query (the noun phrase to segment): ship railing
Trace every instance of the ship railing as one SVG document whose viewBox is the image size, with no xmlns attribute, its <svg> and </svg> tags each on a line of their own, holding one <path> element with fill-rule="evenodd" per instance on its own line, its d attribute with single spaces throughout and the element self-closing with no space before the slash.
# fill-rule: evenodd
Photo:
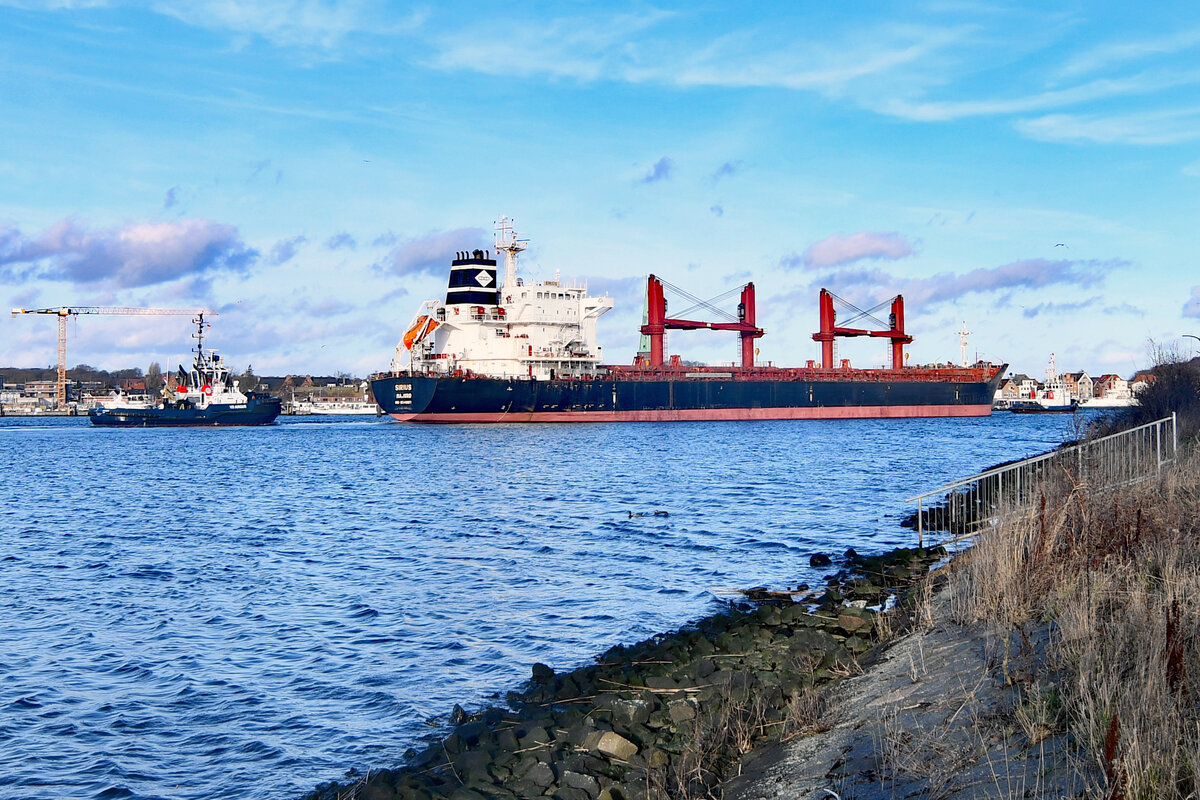
<svg viewBox="0 0 1200 800">
<path fill-rule="evenodd" d="M 1098 491 L 1135 484 L 1153 477 L 1176 458 L 1178 447 L 1176 414 L 1108 436 L 1071 443 L 1052 452 L 996 467 L 946 484 L 937 489 L 909 498 L 904 502 L 917 505 L 913 522 L 920 547 L 942 545 L 969 540 L 985 528 L 993 525 L 1003 514 L 1033 508 L 1049 481 L 1065 479 Z"/>
</svg>

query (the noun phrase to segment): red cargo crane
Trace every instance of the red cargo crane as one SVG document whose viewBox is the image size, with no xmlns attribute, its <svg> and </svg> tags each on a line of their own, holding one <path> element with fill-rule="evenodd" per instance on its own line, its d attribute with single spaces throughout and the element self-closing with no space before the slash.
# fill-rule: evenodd
<svg viewBox="0 0 1200 800">
<path fill-rule="evenodd" d="M 650 338 L 649 366 L 660 367 L 664 364 L 664 334 L 667 329 L 680 330 L 704 329 L 739 332 L 741 341 L 741 366 L 748 369 L 754 367 L 754 339 L 764 336 L 764 331 L 755 325 L 755 304 L 754 283 L 748 283 L 741 288 L 741 294 L 736 321 L 726 322 L 709 322 L 667 317 L 663 281 L 653 275 L 649 275 L 647 289 L 647 323 L 641 327 L 641 333 Z M 675 291 L 712 311 L 732 317 L 716 308 L 708 301 L 700 301 L 677 287 L 669 286 Z"/>
<path fill-rule="evenodd" d="M 820 331 L 811 337 L 822 344 L 822 367 L 828 369 L 834 368 L 833 344 L 836 337 L 846 337 L 865 336 L 891 339 L 892 347 L 892 368 L 898 370 L 904 368 L 903 346 L 912 342 L 913 338 L 904 332 L 904 304 L 902 294 L 865 311 L 824 289 L 820 290 Z M 891 309 L 887 330 L 871 330 L 839 326 L 835 326 L 836 314 L 833 304 L 835 300 L 859 314 L 848 321 L 852 323 L 867 317 L 883 327 L 883 322 L 872 314 L 890 303 Z"/>
</svg>

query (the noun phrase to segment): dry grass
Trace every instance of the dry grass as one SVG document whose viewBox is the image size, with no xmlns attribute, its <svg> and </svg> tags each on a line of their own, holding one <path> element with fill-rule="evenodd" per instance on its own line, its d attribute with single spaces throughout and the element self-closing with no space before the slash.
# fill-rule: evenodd
<svg viewBox="0 0 1200 800">
<path fill-rule="evenodd" d="M 1045 489 L 1042 501 L 1028 511 L 1008 515 L 955 564 L 951 611 L 960 622 L 988 622 L 1001 630 L 1002 652 L 997 659 L 1006 679 L 1023 694 L 1017 721 L 1032 745 L 1066 725 L 1080 751 L 1079 772 L 1093 797 L 1112 799 L 1200 797 L 1200 608 L 1193 600 L 1200 595 L 1200 457 L 1193 451 L 1158 477 L 1135 486 L 1097 492 L 1067 476 Z M 1041 661 L 1028 637 L 1048 625 L 1052 634 Z"/>
<path fill-rule="evenodd" d="M 785 741 L 801 736 L 824 732 L 831 728 L 837 711 L 837 703 L 834 694 L 826 687 L 818 687 L 808 686 L 793 697 L 789 703 L 787 715 L 784 720 L 780 739 Z"/>
</svg>

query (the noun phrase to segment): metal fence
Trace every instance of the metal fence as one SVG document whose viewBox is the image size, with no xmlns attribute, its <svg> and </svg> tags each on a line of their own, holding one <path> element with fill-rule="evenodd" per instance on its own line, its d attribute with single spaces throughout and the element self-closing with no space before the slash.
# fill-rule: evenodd
<svg viewBox="0 0 1200 800">
<path fill-rule="evenodd" d="M 1099 439 L 1081 441 L 1043 455 L 1001 466 L 945 485 L 938 489 L 909 498 L 906 502 L 917 504 L 915 525 L 920 546 L 925 547 L 926 532 L 946 531 L 951 539 L 970 536 L 999 517 L 1002 512 L 1030 507 L 1036 500 L 1037 492 L 1047 478 L 1067 475 L 1096 489 L 1132 484 L 1156 475 L 1164 465 L 1175 460 L 1177 448 L 1176 416 L 1172 416 Z"/>
</svg>

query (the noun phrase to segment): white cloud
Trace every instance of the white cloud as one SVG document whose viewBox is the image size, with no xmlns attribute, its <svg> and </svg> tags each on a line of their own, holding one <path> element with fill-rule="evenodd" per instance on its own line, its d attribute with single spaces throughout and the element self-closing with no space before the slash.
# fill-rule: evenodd
<svg viewBox="0 0 1200 800">
<path fill-rule="evenodd" d="M 1175 144 L 1200 139 L 1200 107 L 1176 110 L 1108 115 L 1053 114 L 1033 119 L 1019 121 L 1016 126 L 1019 131 L 1031 138 L 1043 141 L 1064 142 L 1089 141 L 1106 144 L 1162 145 Z"/>
<path fill-rule="evenodd" d="M 1129 262 L 1115 259 L 1106 261 L 1090 260 L 1083 261 L 1038 259 L 1023 260 L 990 268 L 981 268 L 959 275 L 948 273 L 907 281 L 903 292 L 923 305 L 956 299 L 970 293 L 981 293 L 1019 288 L 1034 289 L 1063 284 L 1088 287 L 1102 283 L 1106 272 L 1118 268 L 1128 266 Z"/>
<path fill-rule="evenodd" d="M 898 233 L 861 232 L 849 235 L 835 234 L 809 246 L 800 257 L 793 256 L 783 259 L 784 266 L 793 266 L 800 262 L 808 269 L 821 269 L 850 263 L 864 259 L 880 259 L 897 260 L 913 254 L 915 248 Z"/>
<path fill-rule="evenodd" d="M 333 50 L 349 37 L 358 34 L 385 35 L 413 30 L 423 22 L 424 15 L 415 13 L 405 17 L 397 17 L 391 11 L 389 5 L 381 0 L 159 0 L 152 5 L 153 10 L 190 25 L 242 36 L 259 37 L 278 46 Z"/>
<path fill-rule="evenodd" d="M 10 7 L 24 10 L 43 11 L 73 10 L 82 9 L 101 8 L 109 6 L 108 0 L 0 0 L 0 7 Z"/>
<path fill-rule="evenodd" d="M 1157 56 L 1170 55 L 1200 45 L 1200 27 L 1188 30 L 1180 31 L 1167 36 L 1137 41 L 1127 41 L 1095 47 L 1069 60 L 1060 72 L 1064 76 L 1074 76 L 1100 70 L 1108 67 Z"/>
<path fill-rule="evenodd" d="M 487 29 L 459 30 L 435 42 L 441 49 L 429 62 L 433 68 L 507 76 L 543 76 L 588 81 L 605 80 L 690 87 L 779 88 L 839 94 L 849 84 L 913 65 L 962 40 L 972 28 L 889 24 L 864 28 L 834 39 L 832 34 L 800 41 L 794 32 L 778 28 L 735 31 L 701 43 L 661 30 L 684 15 L 655 10 L 647 13 L 565 17 L 537 24 L 517 19 L 489 20 Z"/>
<path fill-rule="evenodd" d="M 997 266 L 980 268 L 963 273 L 943 273 L 923 278 L 908 278 L 896 277 L 877 269 L 850 268 L 819 276 L 809 288 L 825 285 L 854 287 L 847 298 L 856 304 L 872 305 L 878 297 L 899 293 L 915 304 L 925 307 L 956 300 L 970 294 L 1004 292 L 1019 289 L 1041 289 L 1056 285 L 1090 287 L 1103 283 L 1109 271 L 1130 266 L 1129 262 L 1117 259 L 1103 260 L 1049 260 L 1040 258 L 1023 260 Z M 1034 314 L 1046 309 L 1039 306 Z"/>
<path fill-rule="evenodd" d="M 447 271 L 456 251 L 484 248 L 485 232 L 479 228 L 463 228 L 449 231 L 432 233 L 422 237 L 411 239 L 393 248 L 388 254 L 380 266 L 398 275 L 410 275 L 422 273 L 439 274 Z"/>
<path fill-rule="evenodd" d="M 1119 79 L 1101 79 L 1069 88 L 1050 90 L 1008 98 L 992 98 L 964 101 L 915 101 L 898 98 L 879 103 L 873 108 L 881 113 L 917 121 L 947 121 L 971 117 L 1004 115 L 1045 110 L 1118 97 L 1145 95 L 1171 88 L 1200 84 L 1200 71 L 1188 70 L 1151 74 L 1141 74 Z"/>
<path fill-rule="evenodd" d="M 36 278 L 67 281 L 78 284 L 104 284 L 114 287 L 134 287 L 154 285 L 187 277 L 195 278 L 216 271 L 244 271 L 259 258 L 258 252 L 245 246 L 234 226 L 201 219 L 192 219 L 161 223 L 134 223 L 120 228 L 91 230 L 75 219 L 67 218 L 31 237 L 14 227 L 0 227 L 0 276 L 15 282 Z"/>
<path fill-rule="evenodd" d="M 662 10 L 647 13 L 561 18 L 535 24 L 511 17 L 489 20 L 486 28 L 459 29 L 435 42 L 441 50 L 432 59 L 431 66 L 448 71 L 471 71 L 494 75 L 511 76 L 543 75 L 589 81 L 601 79 L 632 80 L 645 54 L 635 40 L 637 36 L 673 15 Z"/>
<path fill-rule="evenodd" d="M 641 180 L 642 183 L 653 183 L 670 178 L 674 170 L 675 164 L 669 157 L 663 156 L 655 163 Z"/>
<path fill-rule="evenodd" d="M 697 41 L 680 30 L 692 16 L 655 11 L 647 13 L 561 17 L 539 25 L 520 20 L 489 21 L 489 28 L 461 31 L 432 41 L 440 49 L 429 62 L 436 69 L 496 75 L 655 84 L 679 87 L 768 88 L 813 92 L 832 98 L 845 99 L 874 112 L 903 119 L 927 122 L 1050 111 L 1081 104 L 1127 97 L 1148 97 L 1171 89 L 1200 85 L 1200 70 L 1183 65 L 1072 83 L 1101 63 L 1122 64 L 1145 54 L 1183 49 L 1200 40 L 1200 30 L 1124 47 L 1117 46 L 1080 57 L 1065 74 L 1050 75 L 1043 69 L 1021 70 L 1001 85 L 1015 87 L 1000 97 L 976 86 L 973 77 L 1001 64 L 1010 69 L 1021 63 L 1010 47 L 999 51 L 988 38 L 989 29 L 969 24 L 877 24 L 824 32 L 821 37 L 796 33 L 794 26 L 734 30 L 710 40 Z M 1036 138 L 1045 138 L 1056 117 L 1023 122 L 1018 129 Z M 1048 34 L 1044 42 L 1026 45 L 1034 53 L 1071 44 Z M 948 94 L 960 86 L 971 99 L 939 99 L 934 93 Z M 1143 135 L 1135 143 L 1151 140 Z"/>
<path fill-rule="evenodd" d="M 1182 309 L 1183 317 L 1200 318 L 1200 284 L 1191 288 L 1191 296 L 1185 303 Z"/>
<path fill-rule="evenodd" d="M 269 255 L 269 263 L 276 266 L 281 265 L 291 260 L 297 253 L 301 246 L 307 243 L 307 239 L 303 234 L 278 241 L 272 248 Z"/>
</svg>

